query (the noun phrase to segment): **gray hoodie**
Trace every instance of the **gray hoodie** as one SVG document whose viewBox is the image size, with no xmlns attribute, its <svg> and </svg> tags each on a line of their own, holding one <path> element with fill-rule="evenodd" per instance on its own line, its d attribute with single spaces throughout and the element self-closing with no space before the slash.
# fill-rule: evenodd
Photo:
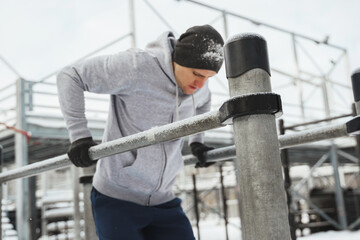
<svg viewBox="0 0 360 240">
<path fill-rule="evenodd" d="M 207 83 L 192 95 L 187 95 L 177 86 L 173 71 L 172 60 L 173 48 L 176 40 L 171 32 L 165 32 L 158 39 L 147 46 L 146 50 L 132 49 L 112 55 L 96 57 L 64 68 L 57 76 L 58 93 L 60 104 L 69 133 L 71 142 L 83 138 L 91 136 L 85 115 L 84 91 L 111 95 L 107 123 L 103 138 L 103 143 L 109 141 L 150 129 L 150 128 L 163 125 L 209 111 L 211 95 Z M 137 203 L 143 205 L 157 205 L 172 200 L 174 196 L 172 189 L 177 174 L 183 167 L 181 152 L 183 140 L 179 139 L 168 142 L 154 145 L 104 158 L 97 162 L 97 168 L 93 181 L 94 187 L 100 192 L 111 197 Z M 202 134 L 190 136 L 189 142 L 203 142 Z"/>
</svg>

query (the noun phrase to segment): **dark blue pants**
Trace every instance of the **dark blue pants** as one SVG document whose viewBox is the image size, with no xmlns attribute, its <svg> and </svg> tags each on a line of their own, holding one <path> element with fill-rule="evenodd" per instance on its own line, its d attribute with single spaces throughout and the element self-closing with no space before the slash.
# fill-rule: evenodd
<svg viewBox="0 0 360 240">
<path fill-rule="evenodd" d="M 178 197 L 170 201 L 160 205 L 147 207 L 138 204 L 109 197 L 102 194 L 93 188 L 91 196 L 92 208 L 98 236 L 100 240 L 195 240 L 191 226 L 188 219 L 180 206 L 181 201 Z"/>
</svg>

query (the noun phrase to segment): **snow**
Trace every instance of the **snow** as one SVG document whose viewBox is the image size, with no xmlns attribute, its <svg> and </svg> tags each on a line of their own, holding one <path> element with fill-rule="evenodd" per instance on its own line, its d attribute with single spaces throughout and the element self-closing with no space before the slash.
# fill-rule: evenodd
<svg viewBox="0 0 360 240">
<path fill-rule="evenodd" d="M 297 240 L 359 240 L 360 238 L 360 230 L 356 231 L 352 231 L 354 232 L 348 231 L 332 231 L 315 233 L 305 237 L 298 237 Z"/>
<path fill-rule="evenodd" d="M 212 220 L 200 221 L 200 238 L 208 240 L 222 240 L 226 239 L 225 230 L 225 226 L 223 221 L 218 219 L 219 220 Z M 360 230 L 356 231 L 332 231 L 315 233 L 304 237 L 298 237 L 297 240 L 360 240 Z M 238 218 L 230 218 L 228 228 L 229 236 L 229 240 L 241 240 L 241 232 L 238 227 L 240 223 Z M 193 221 L 193 228 L 194 234 L 197 240 L 197 230 Z"/>
</svg>

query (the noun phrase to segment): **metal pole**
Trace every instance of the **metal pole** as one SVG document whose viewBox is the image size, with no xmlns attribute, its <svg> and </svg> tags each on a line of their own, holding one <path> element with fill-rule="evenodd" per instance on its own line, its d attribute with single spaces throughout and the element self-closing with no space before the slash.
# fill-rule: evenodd
<svg viewBox="0 0 360 240">
<path fill-rule="evenodd" d="M 223 17 L 224 29 L 224 35 L 225 39 L 228 39 L 229 33 L 228 28 L 227 13 L 225 10 L 223 11 L 222 12 Z"/>
<path fill-rule="evenodd" d="M 271 114 L 254 114 L 233 119 L 234 136 L 238 165 L 237 174 L 239 174 L 241 197 L 242 195 L 241 210 L 242 228 L 245 233 L 245 240 L 272 239 L 279 239 L 290 240 L 290 232 L 288 218 L 288 211 L 286 205 L 286 194 L 283 184 L 279 146 L 276 129 L 275 116 Z M 247 94 L 255 94 L 261 92 L 271 92 L 270 78 L 268 73 L 269 69 L 266 41 L 260 35 L 246 34 L 234 36 L 225 46 L 225 54 L 226 72 L 229 83 L 230 95 L 232 97 Z"/>
<path fill-rule="evenodd" d="M 95 172 L 96 165 L 91 166 L 86 168 L 83 168 L 82 175 L 80 178 L 80 183 L 83 184 L 83 191 L 84 213 L 84 223 L 85 239 L 88 240 L 95 240 L 99 239 L 97 237 L 95 224 L 92 211 L 91 199 L 92 183 L 93 176 Z"/>
<path fill-rule="evenodd" d="M 81 239 L 80 233 L 81 231 L 81 224 L 80 226 L 81 215 L 79 205 L 80 200 L 79 197 L 80 188 L 79 181 L 79 169 L 75 166 L 73 165 L 71 168 L 72 177 L 73 187 L 73 195 L 74 215 L 74 238 L 77 239 Z"/>
<path fill-rule="evenodd" d="M 198 202 L 196 182 L 196 175 L 194 174 L 192 175 L 193 183 L 193 187 L 194 203 L 194 208 L 196 220 L 197 233 L 198 237 L 197 240 L 200 240 L 200 230 L 199 223 L 200 219 L 198 206 Z"/>
<path fill-rule="evenodd" d="M 325 113 L 325 117 L 328 118 L 329 118 L 331 114 L 329 101 L 328 91 L 327 86 L 327 77 L 325 76 L 323 76 L 322 84 L 321 85 L 323 94 L 323 98 Z"/>
<path fill-rule="evenodd" d="M 357 115 L 360 115 L 360 68 L 359 68 L 353 72 L 351 76 L 354 99 Z"/>
<path fill-rule="evenodd" d="M 339 223 L 343 230 L 347 228 L 347 223 L 345 206 L 343 192 L 340 181 L 338 165 L 338 159 L 336 150 L 336 146 L 333 144 L 331 148 L 330 160 L 333 167 L 335 184 L 335 194 L 337 209 Z"/>
<path fill-rule="evenodd" d="M 0 215 L 1 213 L 0 220 L 0 240 L 2 240 L 2 234 L 3 236 L 2 227 L 2 198 L 3 196 L 2 192 L 3 190 L 2 185 L 4 184 L 0 183 Z M 0 146 L 0 172 L 2 172 L 3 162 L 3 148 L 1 144 Z"/>
<path fill-rule="evenodd" d="M 223 209 L 223 216 L 225 224 L 225 226 L 226 240 L 229 240 L 228 227 L 228 222 L 227 205 L 227 201 L 225 189 L 224 182 L 223 172 L 222 165 L 222 163 L 219 167 L 220 176 L 221 190 L 222 199 Z"/>
<path fill-rule="evenodd" d="M 130 17 L 129 15 L 130 25 L 130 30 L 132 38 L 131 39 L 131 47 L 135 48 L 136 46 L 136 38 L 135 21 L 135 15 L 134 4 L 134 0 L 129 0 L 129 11 Z"/>
<path fill-rule="evenodd" d="M 303 102 L 302 86 L 300 78 L 299 80 L 300 74 L 300 70 L 299 65 L 297 52 L 296 45 L 296 41 L 295 34 L 293 33 L 291 34 L 292 38 L 293 50 L 295 65 L 296 70 L 296 74 L 297 78 L 293 80 L 295 80 L 298 92 L 298 95 L 300 103 L 302 120 L 305 121 L 304 100 Z"/>
<path fill-rule="evenodd" d="M 30 217 L 30 208 L 28 207 L 29 193 L 29 179 L 20 179 L 17 181 L 16 194 L 16 225 L 19 239 L 31 239 L 31 234 L 29 221 Z M 18 79 L 16 83 L 16 93 L 17 97 L 16 112 L 16 128 L 22 130 L 26 130 L 25 109 L 25 81 L 22 79 Z M 24 166 L 28 164 L 28 157 L 27 140 L 25 136 L 16 132 L 15 137 L 15 151 L 16 149 L 15 161 L 18 168 Z"/>
<path fill-rule="evenodd" d="M 292 202 L 291 187 L 292 181 L 291 183 L 290 172 L 290 166 L 289 161 L 288 150 L 286 149 L 282 149 L 281 152 L 281 158 L 283 167 L 284 177 L 284 185 L 286 192 L 287 200 L 287 204 L 289 211 L 289 216 L 288 214 L 291 237 L 292 240 L 296 240 L 296 234 L 295 217 L 294 213 L 291 206 L 292 206 Z M 285 130 L 284 121 L 285 120 L 281 119 L 279 121 L 279 132 L 282 136 L 283 135 L 285 134 Z"/>
</svg>

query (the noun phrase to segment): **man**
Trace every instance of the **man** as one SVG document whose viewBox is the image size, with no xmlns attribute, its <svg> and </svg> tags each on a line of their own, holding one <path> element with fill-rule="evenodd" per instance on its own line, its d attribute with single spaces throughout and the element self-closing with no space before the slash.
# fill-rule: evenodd
<svg viewBox="0 0 360 240">
<path fill-rule="evenodd" d="M 105 142 L 147 130 L 153 127 L 170 123 L 209 111 L 211 95 L 208 88 L 207 79 L 218 73 L 223 61 L 222 47 L 224 43 L 220 34 L 210 25 L 190 27 L 177 41 L 171 32 L 165 32 L 155 41 L 149 44 L 145 50 L 132 49 L 113 55 L 96 57 L 65 68 L 57 76 L 58 93 L 60 104 L 69 132 L 71 144 L 68 154 L 71 161 L 78 167 L 86 167 L 93 164 L 88 155 L 88 149 L 95 144 L 87 127 L 87 122 L 84 112 L 84 91 L 111 95 L 109 114 L 103 140 Z M 183 167 L 181 152 L 183 140 L 180 139 L 150 146 L 104 158 L 97 162 L 96 171 L 93 179 L 92 204 L 97 233 L 100 239 L 163 240 L 189 240 L 194 238 L 191 226 L 180 205 L 181 199 L 175 198 L 172 188 L 177 174 Z M 198 167 L 207 167 L 203 154 L 211 148 L 204 145 L 202 133 L 188 137 L 192 153 L 199 158 Z"/>
</svg>

